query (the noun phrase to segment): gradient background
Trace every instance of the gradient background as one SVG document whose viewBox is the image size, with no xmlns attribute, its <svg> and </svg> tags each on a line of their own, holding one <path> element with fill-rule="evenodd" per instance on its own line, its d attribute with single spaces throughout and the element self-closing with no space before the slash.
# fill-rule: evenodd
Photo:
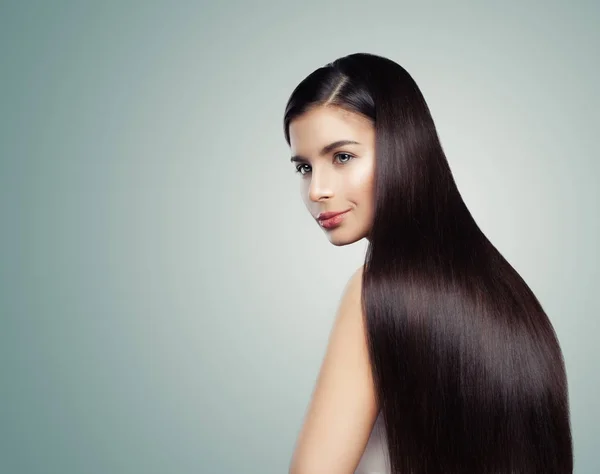
<svg viewBox="0 0 600 474">
<path fill-rule="evenodd" d="M 577 474 L 600 473 L 599 344 L 599 226 L 600 10 L 598 2 L 420 2 L 419 7 L 407 2 L 104 2 L 12 1 L 0 6 L 0 223 L 0 473 L 285 473 L 324 352 L 337 304 L 349 275 L 362 263 L 367 241 L 334 248 L 303 206 L 281 123 L 285 104 L 295 85 L 314 69 L 338 57 L 358 51 L 384 55 L 403 65 L 418 83 L 430 107 L 460 191 L 481 228 L 535 291 L 559 334 L 568 372 Z"/>
</svg>

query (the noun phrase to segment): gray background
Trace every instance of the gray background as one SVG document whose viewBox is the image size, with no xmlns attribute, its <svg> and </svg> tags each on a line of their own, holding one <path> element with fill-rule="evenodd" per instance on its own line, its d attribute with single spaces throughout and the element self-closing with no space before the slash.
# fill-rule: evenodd
<svg viewBox="0 0 600 474">
<path fill-rule="evenodd" d="M 599 159 L 600 10 L 597 2 L 419 2 L 234 2 L 2 2 L 0 9 L 0 224 L 0 473 L 284 473 L 287 467 L 324 352 L 337 304 L 350 273 L 362 263 L 367 241 L 334 248 L 303 206 L 282 130 L 283 107 L 295 85 L 315 68 L 351 52 L 372 52 L 396 60 L 415 78 L 428 102 L 461 193 L 481 228 L 531 286 L 554 324 L 564 352 L 568 371 L 577 474 L 600 472 L 600 440 L 598 320 Z"/>
</svg>

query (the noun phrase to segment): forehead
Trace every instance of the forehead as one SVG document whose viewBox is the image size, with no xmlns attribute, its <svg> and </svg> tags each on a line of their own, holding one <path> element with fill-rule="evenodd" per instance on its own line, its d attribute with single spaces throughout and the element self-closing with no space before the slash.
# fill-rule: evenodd
<svg viewBox="0 0 600 474">
<path fill-rule="evenodd" d="M 292 121 L 289 128 L 290 136 L 290 145 L 293 151 L 307 153 L 311 150 L 341 139 L 352 139 L 362 143 L 368 144 L 372 143 L 374 135 L 373 125 L 369 119 L 359 114 L 336 107 L 330 106 L 322 106 L 306 112 Z"/>
</svg>

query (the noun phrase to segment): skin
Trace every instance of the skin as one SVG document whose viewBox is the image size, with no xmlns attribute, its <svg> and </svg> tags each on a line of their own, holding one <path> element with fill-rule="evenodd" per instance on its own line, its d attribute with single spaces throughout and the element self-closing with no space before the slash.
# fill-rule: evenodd
<svg viewBox="0 0 600 474">
<path fill-rule="evenodd" d="M 368 236 L 373 221 L 373 191 L 375 156 L 375 131 L 372 123 L 367 117 L 333 106 L 321 106 L 306 112 L 289 124 L 291 156 L 301 156 L 300 161 L 294 161 L 293 165 L 300 168 L 299 178 L 302 199 L 311 216 L 316 219 L 320 212 L 338 212 L 350 209 L 339 226 L 327 229 L 319 225 L 325 232 L 331 243 L 337 246 L 348 245 Z M 360 143 L 344 145 L 329 151 L 324 155 L 319 154 L 323 147 L 339 140 L 352 140 Z"/>
<path fill-rule="evenodd" d="M 325 355 L 294 451 L 289 468 L 289 474 L 353 474 L 358 466 L 370 437 L 379 411 L 371 370 L 361 301 L 362 265 L 350 278 L 345 288 L 338 308 Z M 374 129 L 372 124 L 362 116 L 333 107 L 324 106 L 307 112 L 290 124 L 290 132 L 292 155 L 301 155 L 306 159 L 293 165 L 301 167 L 304 175 L 299 174 L 302 197 L 311 215 L 316 218 L 320 212 L 351 210 L 338 227 L 324 230 L 330 241 L 336 246 L 347 245 L 367 236 L 372 222 L 373 208 L 372 192 L 374 169 Z M 321 157 L 319 153 L 324 146 L 342 139 L 358 141 L 358 145 L 346 145 L 331 150 Z M 342 152 L 352 155 L 351 160 Z"/>
</svg>

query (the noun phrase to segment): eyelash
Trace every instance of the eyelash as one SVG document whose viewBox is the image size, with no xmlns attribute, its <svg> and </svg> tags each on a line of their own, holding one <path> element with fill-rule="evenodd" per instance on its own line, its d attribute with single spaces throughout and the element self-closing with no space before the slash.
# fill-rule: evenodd
<svg viewBox="0 0 600 474">
<path fill-rule="evenodd" d="M 345 155 L 351 158 L 341 164 L 345 164 L 354 159 L 354 156 L 348 153 L 342 153 L 336 153 L 338 154 L 334 155 L 334 158 L 340 155 Z M 302 163 L 296 166 L 296 170 L 295 172 L 301 174 L 299 175 L 304 176 L 307 174 L 302 174 L 302 172 L 300 171 L 303 166 L 307 165 L 306 163 Z"/>
</svg>

